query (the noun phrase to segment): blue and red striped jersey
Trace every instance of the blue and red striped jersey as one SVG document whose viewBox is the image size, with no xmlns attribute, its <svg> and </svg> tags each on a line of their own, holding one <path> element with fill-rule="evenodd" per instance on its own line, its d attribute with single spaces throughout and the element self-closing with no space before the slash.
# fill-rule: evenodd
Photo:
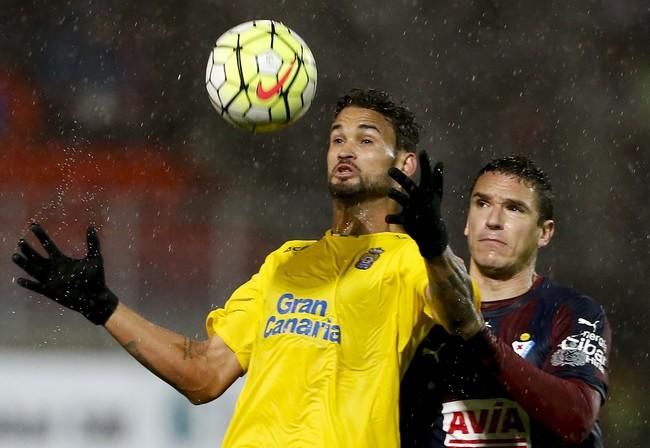
<svg viewBox="0 0 650 448">
<path fill-rule="evenodd" d="M 423 341 L 402 381 L 400 401 L 400 424 L 402 447 L 412 448 L 471 447 L 516 447 L 557 448 L 570 447 L 593 448 L 602 447 L 601 431 L 597 421 L 587 438 L 578 445 L 569 445 L 554 431 L 532 418 L 526 408 L 529 403 L 511 397 L 496 371 L 487 368 L 480 360 L 475 347 L 458 337 L 451 337 L 441 326 L 435 326 Z M 528 292 L 518 297 L 496 302 L 487 302 L 482 305 L 482 312 L 490 332 L 529 364 L 552 376 L 581 382 L 598 391 L 603 403 L 607 396 L 608 370 L 608 354 L 611 341 L 611 332 L 604 310 L 592 298 L 540 276 Z M 558 393 L 541 381 L 531 381 L 531 376 L 522 372 L 521 380 L 527 387 L 550 388 L 541 392 L 550 397 Z M 509 378 L 519 381 L 519 376 L 509 374 Z M 512 367 L 502 364 L 501 369 Z"/>
</svg>

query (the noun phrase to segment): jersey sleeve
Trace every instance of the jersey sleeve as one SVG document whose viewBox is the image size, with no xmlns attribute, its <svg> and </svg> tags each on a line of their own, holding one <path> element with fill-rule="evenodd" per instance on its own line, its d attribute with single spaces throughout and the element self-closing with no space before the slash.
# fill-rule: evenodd
<svg viewBox="0 0 650 448">
<path fill-rule="evenodd" d="M 248 281 L 235 290 L 223 307 L 211 311 L 206 318 L 206 329 L 209 337 L 217 334 L 235 354 L 243 370 L 247 371 L 251 355 L 260 326 L 262 311 L 262 299 L 267 281 L 274 271 L 278 250 L 268 256 L 259 271 Z"/>
<path fill-rule="evenodd" d="M 398 302 L 398 350 L 400 358 L 400 369 L 403 376 L 418 346 L 432 327 L 438 321 L 427 293 L 428 279 L 425 263 L 416 247 L 415 251 L 406 251 L 398 261 L 401 267 L 400 272 L 399 290 L 397 292 Z"/>
<path fill-rule="evenodd" d="M 560 306 L 555 316 L 550 343 L 550 352 L 543 369 L 556 376 L 568 379 L 579 379 L 597 390 L 604 399 L 607 395 L 609 350 L 611 345 L 611 330 L 604 309 L 587 296 L 578 296 Z"/>
</svg>

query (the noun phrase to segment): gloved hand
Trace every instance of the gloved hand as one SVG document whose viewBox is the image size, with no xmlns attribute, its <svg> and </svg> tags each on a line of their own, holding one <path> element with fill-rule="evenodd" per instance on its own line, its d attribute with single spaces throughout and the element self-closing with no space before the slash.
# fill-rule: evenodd
<svg viewBox="0 0 650 448">
<path fill-rule="evenodd" d="M 13 253 L 12 260 L 36 281 L 23 278 L 17 278 L 17 284 L 23 287 L 46 296 L 63 306 L 80 313 L 96 325 L 103 325 L 117 308 L 118 298 L 106 287 L 102 256 L 100 252 L 99 241 L 94 227 L 87 227 L 87 245 L 88 249 L 86 257 L 81 259 L 73 259 L 62 254 L 44 230 L 39 224 L 32 224 L 30 228 L 50 257 L 43 257 L 37 252 L 23 239 L 19 239 L 18 246 L 21 253 Z"/>
<path fill-rule="evenodd" d="M 406 231 L 417 243 L 423 258 L 430 260 L 441 255 L 449 243 L 445 224 L 441 216 L 441 202 L 443 190 L 443 167 L 442 162 L 438 162 L 432 171 L 428 155 L 423 150 L 419 154 L 419 160 L 421 173 L 420 178 L 420 184 L 418 185 L 395 166 L 389 169 L 388 174 L 401 185 L 406 193 L 392 188 L 387 195 L 396 201 L 402 206 L 402 210 L 399 214 L 386 216 L 386 223 L 401 224 Z"/>
</svg>

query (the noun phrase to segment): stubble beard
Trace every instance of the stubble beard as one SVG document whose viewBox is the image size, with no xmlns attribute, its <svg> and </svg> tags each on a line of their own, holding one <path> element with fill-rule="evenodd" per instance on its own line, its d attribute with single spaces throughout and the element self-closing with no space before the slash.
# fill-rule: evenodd
<svg viewBox="0 0 650 448">
<path fill-rule="evenodd" d="M 330 195 L 333 199 L 348 203 L 357 203 L 365 200 L 386 197 L 393 185 L 387 175 L 385 179 L 369 179 L 359 178 L 358 182 L 354 184 L 340 183 L 334 184 L 331 179 L 328 183 L 328 187 Z"/>
</svg>

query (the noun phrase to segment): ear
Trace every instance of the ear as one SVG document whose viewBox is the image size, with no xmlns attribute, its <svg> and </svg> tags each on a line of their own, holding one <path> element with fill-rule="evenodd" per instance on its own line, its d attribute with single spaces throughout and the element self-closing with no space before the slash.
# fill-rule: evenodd
<svg viewBox="0 0 650 448">
<path fill-rule="evenodd" d="M 555 228 L 555 224 L 553 220 L 545 220 L 540 227 L 541 231 L 540 235 L 538 239 L 537 247 L 540 248 L 547 246 L 550 242 L 554 234 Z"/>
<path fill-rule="evenodd" d="M 410 177 L 415 174 L 417 167 L 417 158 L 415 153 L 406 151 L 399 151 L 395 164 L 395 166 L 401 170 L 405 174 Z"/>
<path fill-rule="evenodd" d="M 466 221 L 463 233 L 466 238 L 469 234 L 469 227 L 468 229 L 469 221 L 468 223 L 469 218 L 468 216 L 468 219 Z"/>
</svg>

